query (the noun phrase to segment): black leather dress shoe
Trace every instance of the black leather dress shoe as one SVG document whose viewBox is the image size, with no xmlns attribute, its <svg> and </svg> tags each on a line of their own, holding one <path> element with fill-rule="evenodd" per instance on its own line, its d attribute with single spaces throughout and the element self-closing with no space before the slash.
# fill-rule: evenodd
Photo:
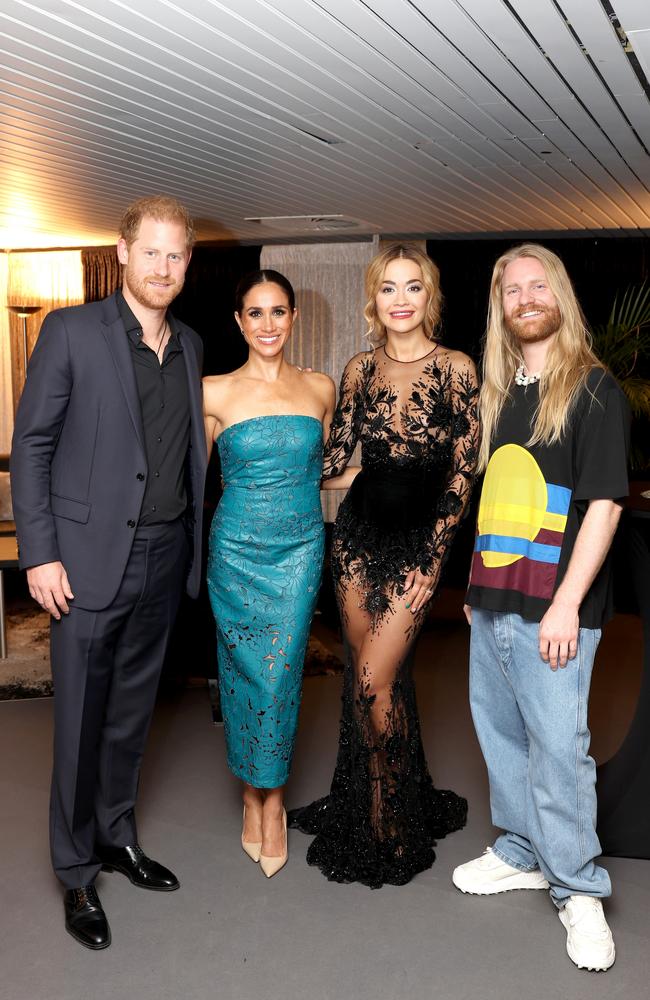
<svg viewBox="0 0 650 1000">
<path fill-rule="evenodd" d="M 104 846 L 97 846 L 96 853 L 102 863 L 102 870 L 106 872 L 118 871 L 126 875 L 133 884 L 139 887 L 160 891 L 171 891 L 179 888 L 180 883 L 176 877 L 171 871 L 145 855 L 140 846 L 136 845 L 119 848 Z"/>
<path fill-rule="evenodd" d="M 64 904 L 66 923 L 66 929 L 79 943 L 93 950 L 100 950 L 109 946 L 111 942 L 111 934 L 107 919 L 93 884 L 66 890 L 64 894 Z"/>
</svg>

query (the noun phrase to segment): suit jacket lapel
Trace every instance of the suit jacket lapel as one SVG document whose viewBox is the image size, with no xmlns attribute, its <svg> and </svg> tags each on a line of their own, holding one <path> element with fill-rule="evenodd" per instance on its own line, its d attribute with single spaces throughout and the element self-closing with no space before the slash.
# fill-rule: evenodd
<svg viewBox="0 0 650 1000">
<path fill-rule="evenodd" d="M 146 455 L 140 402 L 129 344 L 122 320 L 113 295 L 104 301 L 104 316 L 102 322 L 102 332 L 109 348 L 125 398 L 126 404 L 133 423 L 134 429 L 140 445 Z"/>
<path fill-rule="evenodd" d="M 203 472 L 207 463 L 207 450 L 205 442 L 201 386 L 201 380 L 196 353 L 189 335 L 182 338 L 183 348 L 183 355 L 186 367 L 189 385 L 190 412 L 191 422 L 191 446 L 195 450 L 198 469 Z"/>
</svg>

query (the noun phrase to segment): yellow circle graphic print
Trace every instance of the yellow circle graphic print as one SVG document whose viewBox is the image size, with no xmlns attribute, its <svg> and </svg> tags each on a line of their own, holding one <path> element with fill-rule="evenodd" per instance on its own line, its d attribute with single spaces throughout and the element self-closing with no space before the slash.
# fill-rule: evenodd
<svg viewBox="0 0 650 1000">
<path fill-rule="evenodd" d="M 496 450 L 489 461 L 482 491 L 478 519 L 479 536 L 499 536 L 507 546 L 506 540 L 513 537 L 533 541 L 541 528 L 546 513 L 548 500 L 546 482 L 537 462 L 526 449 L 518 445 L 508 444 Z M 507 566 L 521 559 L 523 555 L 504 551 L 492 551 L 488 549 L 480 552 L 485 567 L 492 568 Z"/>
</svg>

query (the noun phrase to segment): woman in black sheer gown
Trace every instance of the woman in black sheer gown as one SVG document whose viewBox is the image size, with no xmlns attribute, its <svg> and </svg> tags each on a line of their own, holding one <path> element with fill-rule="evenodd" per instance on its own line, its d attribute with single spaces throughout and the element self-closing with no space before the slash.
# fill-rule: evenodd
<svg viewBox="0 0 650 1000">
<path fill-rule="evenodd" d="M 466 355 L 445 348 L 434 339 L 441 306 L 438 268 L 416 246 L 395 244 L 372 259 L 366 277 L 368 300 L 365 312 L 373 349 L 351 358 L 343 374 L 338 405 L 325 450 L 324 479 L 345 475 L 352 484 L 339 510 L 333 533 L 332 567 L 347 649 L 338 758 L 329 795 L 289 814 L 289 824 L 315 836 L 306 858 L 332 881 L 358 881 L 375 888 L 385 883 L 404 884 L 435 861 L 434 840 L 465 825 L 467 802 L 452 792 L 434 789 L 424 756 L 411 671 L 414 645 L 439 580 L 440 571 L 470 495 L 476 459 L 477 435 L 477 383 L 474 365 Z M 357 442 L 361 442 L 362 467 L 357 476 L 347 466 Z"/>
</svg>

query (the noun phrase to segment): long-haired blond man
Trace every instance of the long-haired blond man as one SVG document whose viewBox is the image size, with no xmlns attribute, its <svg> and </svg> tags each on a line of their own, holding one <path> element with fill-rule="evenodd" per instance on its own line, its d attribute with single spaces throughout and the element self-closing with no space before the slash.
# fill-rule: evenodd
<svg viewBox="0 0 650 1000">
<path fill-rule="evenodd" d="M 486 895 L 516 889 L 548 889 L 567 933 L 567 953 L 578 967 L 601 971 L 614 963 L 615 947 L 600 901 L 612 892 L 608 873 L 593 860 L 601 853 L 596 831 L 595 764 L 588 752 L 587 706 L 591 672 L 602 625 L 612 613 L 608 553 L 627 491 L 628 410 L 621 390 L 593 353 L 583 316 L 562 260 L 541 245 L 525 244 L 506 252 L 496 263 L 492 278 L 481 390 L 482 439 L 479 464 L 485 472 L 466 608 L 471 627 L 470 694 L 473 719 L 488 769 L 493 823 L 504 831 L 482 856 L 460 866 L 453 873 L 454 884 L 464 892 Z"/>
</svg>

